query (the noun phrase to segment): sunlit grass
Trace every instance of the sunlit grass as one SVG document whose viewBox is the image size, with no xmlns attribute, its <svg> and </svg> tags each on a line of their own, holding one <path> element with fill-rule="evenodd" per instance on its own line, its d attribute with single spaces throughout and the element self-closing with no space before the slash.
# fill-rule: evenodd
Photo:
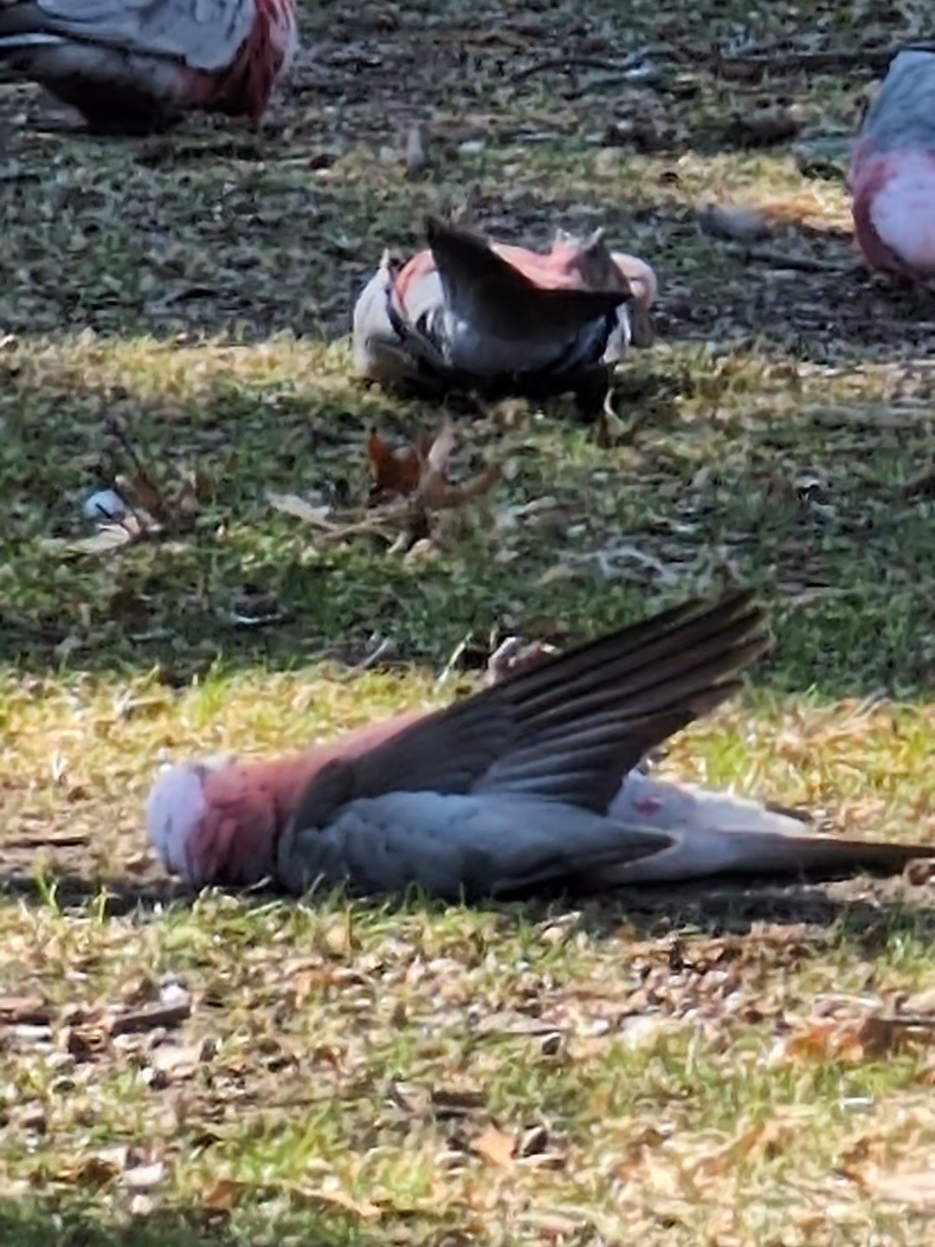
<svg viewBox="0 0 935 1247">
<path fill-rule="evenodd" d="M 857 271 L 842 178 L 802 174 L 788 146 L 740 152 L 724 139 L 736 115 L 777 103 L 820 132 L 850 134 L 871 74 L 861 68 L 730 82 L 705 67 L 712 46 L 749 35 L 764 46 L 791 35 L 847 46 L 916 32 L 912 21 L 845 0 L 751 12 L 750 4 L 556 3 L 494 13 L 447 4 L 302 7 L 308 52 L 259 135 L 198 120 L 167 141 L 102 143 L 47 126 L 47 107 L 33 89 L 0 87 L 0 807 L 5 887 L 0 908 L 0 1241 L 12 1247 L 230 1247 L 646 1243 L 646 1247 L 923 1247 L 931 1221 L 933 904 L 926 880 L 633 891 L 601 903 L 456 908 L 414 897 L 384 905 L 183 892 L 165 882 L 142 833 L 142 805 L 159 763 L 209 755 L 268 757 L 476 687 L 489 642 L 512 632 L 569 644 L 687 596 L 743 581 L 765 602 L 775 644 L 732 704 L 672 742 L 665 773 L 806 810 L 835 832 L 928 843 L 935 834 L 931 773 L 935 747 L 935 502 L 919 481 L 935 462 L 930 308 Z M 351 380 L 346 336 L 352 299 L 386 247 L 413 248 L 425 213 L 466 205 L 495 234 L 546 246 L 557 228 L 592 230 L 651 261 L 660 273 L 659 343 L 621 368 L 616 405 L 629 431 L 605 448 L 566 404 L 453 405 L 459 478 L 496 459 L 505 475 L 488 500 L 436 526 L 429 554 L 411 559 L 366 536 L 323 544 L 317 529 L 273 508 L 269 493 L 295 493 L 351 511 L 371 487 L 363 444 L 371 426 L 397 445 L 440 423 L 437 406 L 392 398 Z M 102 556 L 74 552 L 87 495 L 133 467 L 107 430 L 115 419 L 165 489 L 197 469 L 199 512 L 191 529 Z M 558 52 L 616 58 L 654 41 L 690 51 L 670 91 L 629 83 L 564 98 L 572 79 L 552 69 L 513 84 L 512 71 Z M 696 210 L 714 200 L 767 209 L 786 219 L 759 257 L 702 231 Z M 112 1023 L 177 994 L 190 1003 L 189 1015 L 120 1035 Z M 414 122 L 426 125 L 427 171 L 411 178 L 394 152 Z M 635 118 L 659 136 L 658 151 L 614 145 L 611 125 Z"/>
</svg>

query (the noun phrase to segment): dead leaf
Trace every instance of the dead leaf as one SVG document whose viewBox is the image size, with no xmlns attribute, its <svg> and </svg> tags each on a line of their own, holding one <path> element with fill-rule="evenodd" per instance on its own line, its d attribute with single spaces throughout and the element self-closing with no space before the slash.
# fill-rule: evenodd
<svg viewBox="0 0 935 1247">
<path fill-rule="evenodd" d="M 492 1126 L 470 1142 L 469 1146 L 471 1150 L 493 1165 L 500 1167 L 508 1167 L 512 1165 L 515 1145 L 514 1135 L 505 1133 Z"/>
<path fill-rule="evenodd" d="M 376 431 L 372 431 L 367 440 L 366 451 L 374 481 L 368 501 L 372 502 L 387 494 L 396 494 L 408 498 L 419 488 L 423 467 L 434 444 L 428 434 L 420 434 L 416 447 L 400 452 L 394 452 Z"/>
<path fill-rule="evenodd" d="M 199 484 L 195 473 L 187 470 L 183 477 L 182 484 L 171 499 L 170 510 L 170 522 L 173 529 L 178 532 L 186 532 L 191 531 L 200 512 Z"/>
<path fill-rule="evenodd" d="M 427 491 L 420 488 L 420 495 L 428 510 L 435 511 L 458 508 L 470 501 L 488 493 L 501 478 L 503 469 L 495 462 L 461 486 L 453 486 L 444 481 L 434 481 Z"/>
<path fill-rule="evenodd" d="M 446 414 L 441 428 L 431 445 L 425 458 L 426 469 L 434 474 L 442 475 L 446 472 L 448 463 L 456 445 L 456 433 L 451 419 Z"/>
<path fill-rule="evenodd" d="M 100 1026 L 88 1025 L 72 1025 L 66 1027 L 62 1033 L 60 1042 L 63 1049 L 78 1061 L 93 1061 L 103 1056 L 108 1051 L 109 1045 L 107 1035 Z"/>
<path fill-rule="evenodd" d="M 772 1120 L 743 1131 L 735 1138 L 700 1160 L 692 1177 L 703 1176 L 707 1178 L 722 1176 L 741 1162 L 756 1159 L 772 1160 L 789 1151 L 795 1142 L 797 1135 L 793 1123 L 776 1120 Z"/>
<path fill-rule="evenodd" d="M 908 997 L 901 1003 L 901 1012 L 923 1016 L 935 1015 L 935 986 Z"/>
<path fill-rule="evenodd" d="M 897 1203 L 918 1210 L 935 1213 L 935 1167 L 930 1166 L 923 1169 L 905 1169 L 889 1172 L 882 1172 L 876 1167 L 850 1175 L 866 1194 L 889 1203 Z"/>
<path fill-rule="evenodd" d="M 91 536 L 67 544 L 66 549 L 75 553 L 102 555 L 112 553 L 140 539 L 144 534 L 145 530 L 137 516 L 130 514 L 121 523 L 105 523 Z"/>
<path fill-rule="evenodd" d="M 749 242 L 767 237 L 772 233 L 772 228 L 761 212 L 751 207 L 711 204 L 701 209 L 698 214 L 699 223 L 704 231 L 713 236 L 740 242 Z"/>
<path fill-rule="evenodd" d="M 202 1207 L 215 1212 L 230 1212 L 238 1205 L 246 1189 L 246 1184 L 230 1178 L 219 1179 L 202 1200 Z"/>
<path fill-rule="evenodd" d="M 328 1209 L 338 1209 L 365 1221 L 377 1220 L 382 1214 L 382 1210 L 379 1206 L 368 1201 L 357 1201 L 343 1191 L 327 1189 L 309 1190 L 302 1188 L 294 1188 L 289 1191 L 291 1201 L 301 1207 L 322 1207 Z"/>
<path fill-rule="evenodd" d="M 780 1042 L 771 1059 L 775 1064 L 805 1060 L 835 1060 L 855 1063 L 882 1058 L 911 1044 L 935 1041 L 935 1031 L 919 1023 L 918 1019 L 872 1015 L 857 1019 L 823 1019 L 813 1020 Z"/>
<path fill-rule="evenodd" d="M 103 1154 L 94 1155 L 73 1169 L 61 1171 L 57 1174 L 58 1181 L 71 1183 L 77 1186 L 98 1189 L 113 1181 L 123 1169 L 125 1154 L 125 1148 L 123 1158 L 117 1158 Z"/>
<path fill-rule="evenodd" d="M 134 1006 L 152 1002 L 158 999 L 159 993 L 159 985 L 148 972 L 133 976 L 120 986 L 120 995 L 126 1004 Z"/>
<path fill-rule="evenodd" d="M 130 477 L 117 477 L 117 483 L 122 493 L 130 495 L 131 499 L 152 516 L 158 523 L 167 524 L 171 522 L 171 508 L 162 490 L 146 467 L 141 465 Z"/>
<path fill-rule="evenodd" d="M 328 519 L 331 512 L 331 507 L 326 505 L 317 506 L 296 494 L 281 494 L 270 491 L 267 495 L 267 500 L 275 509 L 328 531 L 335 531 L 336 525 Z"/>
<path fill-rule="evenodd" d="M 52 1015 L 39 997 L 15 996 L 1 996 L 0 1001 L 0 1025 L 11 1025 L 24 1024 L 45 1026 L 50 1024 Z"/>
<path fill-rule="evenodd" d="M 352 950 L 353 946 L 352 930 L 349 922 L 343 918 L 338 918 L 327 925 L 322 935 L 323 946 L 332 957 L 343 958 Z"/>
<path fill-rule="evenodd" d="M 190 1077 L 202 1062 L 204 1051 L 204 1043 L 187 1045 L 165 1044 L 155 1049 L 152 1055 L 151 1064 L 153 1068 L 167 1074 L 172 1074 L 177 1078 Z"/>
<path fill-rule="evenodd" d="M 150 1190 L 161 1183 L 165 1176 L 165 1167 L 162 1162 L 157 1161 L 149 1164 L 139 1165 L 129 1168 L 123 1173 L 122 1182 L 128 1189 L 138 1192 Z"/>
</svg>

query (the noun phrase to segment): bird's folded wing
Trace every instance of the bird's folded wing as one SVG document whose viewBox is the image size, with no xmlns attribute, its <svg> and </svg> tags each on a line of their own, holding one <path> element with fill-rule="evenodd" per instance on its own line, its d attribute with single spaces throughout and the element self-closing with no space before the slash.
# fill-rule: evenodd
<svg viewBox="0 0 935 1247">
<path fill-rule="evenodd" d="M 177 58 L 194 68 L 210 72 L 228 67 L 251 30 L 255 15 L 254 0 L 74 0 L 23 0 L 10 6 L 0 6 L 0 40 L 21 36 L 56 36 L 145 54 Z"/>
<path fill-rule="evenodd" d="M 730 695 L 737 688 L 736 676 L 766 648 L 761 613 L 747 593 L 733 593 L 711 608 L 688 603 L 546 662 L 427 717 L 352 761 L 336 761 L 324 768 L 302 796 L 294 817 L 294 827 L 325 827 L 348 801 L 398 791 L 434 791 L 442 793 L 509 792 L 556 800 L 604 814 L 624 775 L 649 750 Z"/>
<path fill-rule="evenodd" d="M 467 230 L 429 218 L 426 227 L 428 240 L 443 285 L 447 306 L 455 315 L 487 333 L 513 340 L 539 336 L 543 333 L 572 334 L 582 326 L 606 316 L 632 296 L 624 279 L 619 290 L 553 289 L 537 284 L 507 260 L 497 254 L 486 240 Z"/>
<path fill-rule="evenodd" d="M 540 889 L 574 887 L 579 876 L 602 878 L 620 868 L 669 849 L 673 838 L 658 831 L 625 828 L 597 815 L 553 802 L 502 794 L 462 795 L 394 792 L 374 799 L 359 800 L 346 807 L 325 831 L 295 829 L 284 836 L 277 853 L 277 878 L 288 890 L 300 893 L 319 882 L 329 886 L 344 884 L 368 893 L 402 891 L 414 885 L 447 900 L 513 896 Z"/>
</svg>

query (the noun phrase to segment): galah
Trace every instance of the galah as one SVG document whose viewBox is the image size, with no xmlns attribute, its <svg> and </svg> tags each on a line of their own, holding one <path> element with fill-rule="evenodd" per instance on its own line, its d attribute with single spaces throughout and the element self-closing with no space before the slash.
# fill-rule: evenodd
<svg viewBox="0 0 935 1247">
<path fill-rule="evenodd" d="M 427 247 L 402 264 L 387 253 L 355 304 L 353 322 L 353 361 L 357 374 L 387 386 L 418 391 L 477 390 L 490 396 L 514 393 L 541 397 L 569 391 L 586 392 L 631 345 L 646 346 L 653 340 L 648 314 L 658 292 L 654 270 L 641 259 L 608 249 L 600 230 L 584 241 L 560 237 L 547 255 L 523 247 L 490 242 L 468 229 L 431 218 L 426 221 Z"/>
<path fill-rule="evenodd" d="M 748 593 L 732 593 L 711 607 L 691 601 L 566 653 L 514 671 L 491 686 L 440 711 L 391 719 L 318 750 L 265 763 L 198 763 L 164 771 L 148 798 L 148 831 L 167 868 L 193 885 L 246 886 L 268 878 L 297 895 L 316 884 L 368 894 L 395 893 L 414 885 L 447 900 L 518 896 L 541 890 L 597 891 L 630 883 L 674 883 L 721 873 L 852 873 L 869 868 L 897 871 L 913 857 L 935 857 L 935 848 L 810 835 L 798 820 L 732 797 L 683 789 L 643 774 L 641 759 L 675 732 L 722 702 L 738 688 L 740 673 L 764 651 L 763 617 Z"/>
<path fill-rule="evenodd" d="M 867 113 L 854 150 L 849 175 L 856 238 L 866 263 L 872 268 L 892 271 L 919 282 L 935 276 L 935 51 L 913 46 L 898 52 L 877 95 Z"/>
<path fill-rule="evenodd" d="M 80 110 L 91 129 L 106 132 L 144 132 L 166 129 L 192 109 L 260 120 L 275 84 L 288 69 L 297 50 L 298 34 L 294 0 L 0 0 L 0 61 L 22 77 L 39 82 L 60 100 Z"/>
</svg>

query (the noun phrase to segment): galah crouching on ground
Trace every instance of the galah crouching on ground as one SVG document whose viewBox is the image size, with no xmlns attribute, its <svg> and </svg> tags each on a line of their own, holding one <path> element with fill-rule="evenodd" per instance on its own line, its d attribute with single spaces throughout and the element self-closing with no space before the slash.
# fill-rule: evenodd
<svg viewBox="0 0 935 1247">
<path fill-rule="evenodd" d="M 490 397 L 513 394 L 541 397 L 573 391 L 586 398 L 605 393 L 609 368 L 631 345 L 648 346 L 653 338 L 648 314 L 658 291 L 652 268 L 639 258 L 608 250 L 600 230 L 585 242 L 561 237 L 547 255 L 519 246 L 491 243 L 472 231 L 431 218 L 425 223 L 429 247 L 402 264 L 386 254 L 355 306 L 353 322 L 353 359 L 357 374 L 387 386 L 434 394 L 452 390 L 476 390 Z"/>
<path fill-rule="evenodd" d="M 432 714 L 411 714 L 379 724 L 316 751 L 267 763 L 196 764 L 173 769 L 159 777 L 148 802 L 148 828 L 167 868 L 194 885 L 248 886 L 268 877 L 293 894 L 317 884 L 368 894 L 400 892 L 413 884 L 448 900 L 511 896 L 562 889 L 591 892 L 636 882 L 673 883 L 721 873 L 846 874 L 870 868 L 896 872 L 912 857 L 935 857 L 935 847 L 879 843 L 807 834 L 798 820 L 731 797 L 681 788 L 641 773 L 640 759 L 693 719 L 711 710 L 737 690 L 739 674 L 765 649 L 761 612 L 746 593 L 734 593 L 710 608 L 688 602 L 578 649 L 514 672 L 477 694 Z"/>
<path fill-rule="evenodd" d="M 0 0 L 0 61 L 22 77 L 39 82 L 61 101 L 80 110 L 91 129 L 103 132 L 144 132 L 166 129 L 191 110 L 205 110 L 258 121 L 266 109 L 274 84 L 287 72 L 299 44 L 294 0 Z"/>
<path fill-rule="evenodd" d="M 935 276 L 935 51 L 908 47 L 895 57 L 881 88 L 868 111 L 857 140 L 849 174 L 856 238 L 867 265 L 874 269 L 889 270 L 919 283 Z"/>
</svg>

